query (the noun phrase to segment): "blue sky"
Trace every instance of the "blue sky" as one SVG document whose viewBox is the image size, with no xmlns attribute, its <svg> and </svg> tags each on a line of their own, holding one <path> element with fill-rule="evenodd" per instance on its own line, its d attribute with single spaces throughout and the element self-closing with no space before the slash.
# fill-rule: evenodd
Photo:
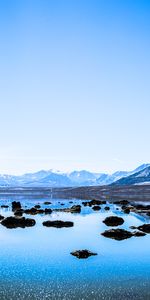
<svg viewBox="0 0 150 300">
<path fill-rule="evenodd" d="M 124 1 L 116 0 L 72 0 L 0 0 L 0 132 L 0 173 L 20 173 L 53 168 L 68 171 L 74 169 L 87 169 L 93 171 L 105 171 L 112 172 L 120 169 L 129 170 L 144 162 L 150 162 L 150 141 L 149 137 L 150 119 L 150 1 L 129 0 Z"/>
</svg>

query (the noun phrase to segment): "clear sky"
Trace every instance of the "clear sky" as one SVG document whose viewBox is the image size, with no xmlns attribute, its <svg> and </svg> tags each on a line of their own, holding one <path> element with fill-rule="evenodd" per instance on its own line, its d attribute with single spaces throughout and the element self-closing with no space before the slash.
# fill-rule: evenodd
<svg viewBox="0 0 150 300">
<path fill-rule="evenodd" d="M 99 172 L 103 171 L 112 172 L 118 170 L 129 170 L 145 162 L 150 162 L 150 1 L 142 0 L 89 0 L 0 0 L 0 173 L 16 174 L 38 170 L 55 168 L 64 171 L 75 169 L 86 169 Z"/>
</svg>

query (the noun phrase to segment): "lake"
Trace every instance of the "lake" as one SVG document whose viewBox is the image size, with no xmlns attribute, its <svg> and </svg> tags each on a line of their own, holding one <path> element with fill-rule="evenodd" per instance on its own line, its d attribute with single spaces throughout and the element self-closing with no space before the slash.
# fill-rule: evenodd
<svg viewBox="0 0 150 300">
<path fill-rule="evenodd" d="M 39 214 L 34 216 L 28 215 L 24 216 L 35 219 L 36 223 L 34 227 L 10 229 L 0 225 L 0 300 L 13 299 L 11 300 L 22 299 L 80 299 L 150 299 L 150 234 L 142 237 L 132 237 L 128 239 L 120 241 L 107 238 L 100 234 L 109 228 L 102 221 L 108 216 L 121 216 L 125 221 L 123 225 L 117 227 L 126 229 L 131 231 L 130 226 L 138 226 L 149 222 L 148 218 L 135 213 L 125 214 L 121 209 L 117 210 L 117 205 L 108 203 L 110 208 L 109 212 L 105 210 L 105 204 L 101 205 L 101 211 L 95 211 L 90 207 L 82 207 L 81 213 L 72 213 L 57 211 L 53 211 L 51 215 Z M 69 203 L 70 199 L 53 199 L 45 198 L 8 196 L 0 198 L 0 205 L 9 205 L 9 208 L 0 208 L 0 214 L 6 217 L 12 215 L 11 204 L 12 201 L 20 201 L 22 206 L 30 208 L 37 204 L 44 208 L 60 208 L 69 207 L 75 204 L 81 204 L 83 200 L 72 199 L 73 203 Z M 42 223 L 47 220 L 57 220 L 74 221 L 74 226 L 70 228 L 50 228 L 44 227 Z M 97 253 L 97 256 L 92 256 L 86 259 L 79 259 L 71 255 L 70 251 L 86 249 Z M 44 201 L 51 201 L 52 205 L 44 205 Z"/>
</svg>

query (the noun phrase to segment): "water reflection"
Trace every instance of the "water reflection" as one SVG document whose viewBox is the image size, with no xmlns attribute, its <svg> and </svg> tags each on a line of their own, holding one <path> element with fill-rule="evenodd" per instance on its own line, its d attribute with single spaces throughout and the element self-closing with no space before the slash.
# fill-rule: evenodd
<svg viewBox="0 0 150 300">
<path fill-rule="evenodd" d="M 145 218 L 134 213 L 127 215 L 120 210 L 116 210 L 117 205 L 109 204 L 111 210 L 105 211 L 105 205 L 102 205 L 101 211 L 93 211 L 91 207 L 82 207 L 81 214 L 74 214 L 63 212 L 54 212 L 48 216 L 43 214 L 32 216 L 36 221 L 36 225 L 31 228 L 24 228 L 10 229 L 0 226 L 0 283 L 1 287 L 0 292 L 0 299 L 106 299 L 149 299 L 150 261 L 149 253 L 150 251 L 150 239 L 149 235 L 138 238 L 134 237 L 127 240 L 119 241 L 112 240 L 101 236 L 101 232 L 109 228 L 102 222 L 106 216 L 115 215 L 122 216 L 125 222 L 120 228 L 129 229 L 130 225 L 139 226 L 145 222 Z M 33 198 L 27 199 L 23 197 L 20 199 L 6 197 L 0 199 L 0 205 L 4 204 L 8 204 L 10 208 L 0 208 L 0 215 L 9 216 L 12 214 L 11 207 L 11 202 L 15 200 L 20 200 L 23 207 L 30 208 L 39 203 L 42 208 L 60 208 L 69 207 L 75 204 L 81 204 L 82 200 L 54 199 L 50 199 L 46 198 L 40 199 Z M 47 228 L 42 225 L 43 221 L 56 219 L 74 222 L 74 227 L 70 228 Z M 71 251 L 80 249 L 88 249 L 99 254 L 84 260 L 80 260 L 70 255 Z M 44 201 L 51 201 L 52 205 L 44 205 Z M 73 200 L 73 204 L 68 202 Z"/>
</svg>

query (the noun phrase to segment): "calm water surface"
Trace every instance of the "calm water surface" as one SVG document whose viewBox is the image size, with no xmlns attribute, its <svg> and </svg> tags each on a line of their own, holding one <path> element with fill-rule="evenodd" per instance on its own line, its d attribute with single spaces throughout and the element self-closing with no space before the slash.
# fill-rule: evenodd
<svg viewBox="0 0 150 300">
<path fill-rule="evenodd" d="M 101 211 L 95 212 L 91 208 L 83 207 L 81 214 L 75 214 L 60 212 L 54 212 L 50 215 L 25 216 L 36 219 L 36 226 L 23 229 L 19 228 L 15 229 L 8 229 L 0 225 L 0 299 L 10 299 L 14 300 L 21 299 L 113 299 L 150 299 L 150 234 L 143 237 L 135 237 L 122 241 L 117 241 L 105 238 L 100 234 L 105 230 L 110 228 L 102 223 L 106 216 L 115 215 L 119 215 L 123 217 L 125 221 L 119 228 L 129 229 L 129 226 L 133 225 L 137 226 L 141 224 L 149 222 L 149 220 L 132 213 L 128 215 L 116 209 L 116 205 L 110 204 L 110 211 L 105 212 L 103 204 Z M 11 216 L 11 202 L 15 200 L 20 200 L 22 206 L 32 207 L 36 204 L 40 203 L 41 207 L 60 208 L 69 207 L 75 204 L 80 204 L 81 200 L 73 200 L 73 204 L 69 204 L 69 199 L 27 199 L 23 197 L 19 199 L 12 197 L 0 198 L 0 205 L 5 204 L 9 205 L 8 209 L 0 209 L 0 214 L 7 216 Z M 70 228 L 47 228 L 42 225 L 43 220 L 63 220 L 74 221 L 74 227 Z M 84 260 L 78 259 L 69 254 L 72 250 L 87 249 L 99 254 Z M 42 203 L 45 201 L 51 201 L 52 205 L 47 206 Z M 62 207 L 60 203 L 66 204 Z"/>
</svg>

